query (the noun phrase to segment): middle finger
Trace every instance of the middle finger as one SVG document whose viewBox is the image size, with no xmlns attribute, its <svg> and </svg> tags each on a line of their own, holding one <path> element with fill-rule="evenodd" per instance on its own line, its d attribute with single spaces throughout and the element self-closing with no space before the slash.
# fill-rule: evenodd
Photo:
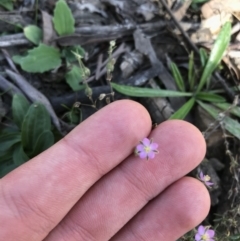
<svg viewBox="0 0 240 241">
<path fill-rule="evenodd" d="M 137 157 L 131 156 L 111 172 L 104 177 L 89 190 L 64 219 L 50 234 L 44 241 L 66 240 L 70 241 L 91 240 L 103 241 L 108 240 L 119 230 L 140 210 L 153 198 L 163 191 L 168 186 L 186 174 L 199 164 L 205 154 L 205 143 L 201 134 L 195 127 L 188 123 L 183 121 L 167 121 L 152 132 L 151 136 L 159 145 L 159 153 L 154 160 L 147 161 L 141 160 Z"/>
</svg>

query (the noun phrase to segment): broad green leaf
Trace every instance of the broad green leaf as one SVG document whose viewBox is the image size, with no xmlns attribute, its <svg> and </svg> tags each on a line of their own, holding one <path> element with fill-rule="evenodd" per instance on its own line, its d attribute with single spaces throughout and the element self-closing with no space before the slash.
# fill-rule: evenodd
<svg viewBox="0 0 240 241">
<path fill-rule="evenodd" d="M 0 137 L 0 153 L 7 151 L 17 143 L 21 141 L 21 138 L 20 133 L 5 133 L 7 134 L 2 134 Z"/>
<path fill-rule="evenodd" d="M 13 119 L 16 125 L 21 129 L 22 124 L 24 117 L 26 114 L 30 105 L 30 104 L 26 98 L 22 95 L 20 94 L 16 94 L 13 96 L 12 105 L 12 109 Z"/>
<path fill-rule="evenodd" d="M 10 11 L 14 10 L 13 9 L 13 4 L 12 0 L 0 0 L 0 5 L 6 9 Z"/>
<path fill-rule="evenodd" d="M 42 132 L 39 136 L 34 147 L 33 152 L 32 154 L 31 152 L 31 156 L 35 156 L 39 154 L 44 151 L 50 147 L 54 144 L 54 137 L 53 133 L 49 130 L 45 130 L 47 131 Z"/>
<path fill-rule="evenodd" d="M 192 98 L 187 101 L 183 106 L 172 115 L 169 119 L 184 119 L 191 110 L 195 103 L 195 98 L 192 97 Z"/>
<path fill-rule="evenodd" d="M 7 127 L 3 128 L 5 129 L 0 130 L 0 137 L 1 139 L 2 135 L 8 134 L 12 133 L 10 134 L 14 134 L 17 135 L 21 133 L 19 132 L 18 128 L 16 128 L 12 126 L 10 127 L 11 126 Z"/>
<path fill-rule="evenodd" d="M 175 81 L 179 90 L 183 92 L 185 91 L 185 87 L 183 79 L 178 67 L 177 66 L 175 63 L 171 62 L 171 68 L 173 75 Z"/>
<path fill-rule="evenodd" d="M 30 41 L 36 45 L 40 44 L 40 41 L 41 43 L 43 37 L 43 33 L 41 29 L 38 27 L 34 25 L 30 25 L 26 27 L 25 26 L 24 31 L 25 37 Z"/>
<path fill-rule="evenodd" d="M 12 148 L 11 148 L 6 151 L 0 153 L 0 163 L 7 161 L 12 159 L 13 153 Z"/>
<path fill-rule="evenodd" d="M 22 124 L 22 134 L 21 132 L 22 137 L 22 141 L 23 147 L 25 151 L 33 151 L 33 150 L 36 145 L 37 141 L 39 137 L 43 132 L 51 129 L 51 120 L 49 115 L 45 108 L 43 104 L 37 103 L 35 103 L 30 106 Z"/>
<path fill-rule="evenodd" d="M 230 113 L 238 117 L 240 117 L 240 107 L 236 106 L 233 107 L 233 105 L 228 103 L 214 103 L 214 105 L 221 109 L 225 111 L 225 110 L 229 109 Z"/>
<path fill-rule="evenodd" d="M 13 62 L 16 64 L 21 65 L 23 58 L 24 58 L 27 56 L 15 55 L 12 57 Z"/>
<path fill-rule="evenodd" d="M 195 78 L 194 63 L 194 52 L 191 52 L 190 56 L 189 57 L 189 63 L 188 68 L 189 66 L 188 73 L 188 77 L 189 87 L 192 92 L 194 87 L 195 82 Z"/>
<path fill-rule="evenodd" d="M 39 46 L 29 51 L 27 56 L 23 58 L 20 62 L 22 69 L 28 72 L 33 73 L 42 73 L 58 67 L 61 65 L 61 58 L 59 50 L 53 47 L 48 46 L 43 44 L 40 44 Z"/>
<path fill-rule="evenodd" d="M 24 163 L 29 160 L 29 158 L 24 151 L 22 145 L 20 144 L 21 145 L 16 145 L 15 149 L 14 147 L 13 156 L 13 160 L 14 164 L 16 164 L 18 166 L 22 165 Z"/>
<path fill-rule="evenodd" d="M 85 86 L 79 84 L 83 81 L 83 79 L 84 75 L 82 69 L 77 66 L 73 66 L 71 70 L 66 74 L 66 80 L 68 84 L 72 89 L 74 91 L 78 91 L 85 88 Z"/>
<path fill-rule="evenodd" d="M 75 26 L 74 28 L 75 21 L 72 15 L 72 13 L 65 0 L 59 0 L 56 4 L 56 6 L 54 10 L 54 15 L 53 19 L 54 27 L 57 33 L 61 36 L 73 34 L 75 31 Z"/>
<path fill-rule="evenodd" d="M 207 63 L 204 69 L 201 77 L 200 82 L 197 89 L 197 92 L 201 91 L 204 85 L 210 77 L 212 73 L 218 65 L 220 62 L 223 56 L 223 55 L 229 44 L 231 36 L 231 24 L 230 22 L 226 22 L 222 28 L 220 33 L 218 36 L 216 41 L 215 42 L 209 58 Z"/>
<path fill-rule="evenodd" d="M 224 125 L 224 128 L 230 133 L 239 139 L 240 139 L 240 126 L 239 122 L 227 116 L 225 116 L 222 121 L 223 121 Z M 198 101 L 198 104 L 216 120 L 219 119 L 219 113 L 221 111 L 211 105 L 203 103 L 204 102 Z"/>
<path fill-rule="evenodd" d="M 119 85 L 115 83 L 111 83 L 112 87 L 117 91 L 122 94 L 123 94 L 134 97 L 177 97 L 188 96 L 192 96 L 192 93 L 181 92 L 168 90 L 155 89 L 149 88 L 133 87 L 131 86 Z"/>
<path fill-rule="evenodd" d="M 0 178 L 1 178 L 13 170 L 19 166 L 12 162 L 14 161 L 10 160 L 8 160 L 10 161 L 3 166 L 3 168 L 1 165 L 0 172 Z"/>
<path fill-rule="evenodd" d="M 208 92 L 200 92 L 196 95 L 196 99 L 202 100 L 204 101 L 215 102 L 219 103 L 220 102 L 226 102 L 226 99 L 223 97 L 219 95 Z"/>
</svg>

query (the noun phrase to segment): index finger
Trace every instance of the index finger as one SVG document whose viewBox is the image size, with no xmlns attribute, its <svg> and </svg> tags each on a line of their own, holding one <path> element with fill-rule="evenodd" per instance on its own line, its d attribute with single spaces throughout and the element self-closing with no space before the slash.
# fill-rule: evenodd
<svg viewBox="0 0 240 241">
<path fill-rule="evenodd" d="M 126 100 L 114 102 L 101 110 L 89 118 L 76 128 L 68 135 L 51 148 L 27 163 L 23 165 L 6 176 L 0 181 L 0 202 L 1 210 L 0 223 L 1 227 L 0 240 L 32 240 L 43 240 L 46 235 L 55 227 L 87 190 L 99 179 L 132 153 L 134 147 L 141 139 L 149 134 L 151 127 L 151 121 L 148 113 L 143 107 L 135 102 Z"/>
</svg>

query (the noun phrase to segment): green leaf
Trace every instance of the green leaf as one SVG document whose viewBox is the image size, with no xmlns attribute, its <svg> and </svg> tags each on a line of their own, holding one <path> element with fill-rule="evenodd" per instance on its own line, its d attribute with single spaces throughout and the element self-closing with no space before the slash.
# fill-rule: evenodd
<svg viewBox="0 0 240 241">
<path fill-rule="evenodd" d="M 12 0 L 0 0 L 0 5 L 6 9 L 10 11 L 14 10 L 13 9 L 13 4 Z"/>
<path fill-rule="evenodd" d="M 7 134 L 2 134 L 0 137 L 0 153 L 7 151 L 17 143 L 21 141 L 21 138 L 20 133 L 5 133 Z"/>
<path fill-rule="evenodd" d="M 195 98 L 192 98 L 190 99 L 178 110 L 168 119 L 184 119 L 190 111 L 194 105 L 195 103 Z"/>
<path fill-rule="evenodd" d="M 185 91 L 185 87 L 183 79 L 178 67 L 177 66 L 175 63 L 171 62 L 171 68 L 173 75 L 174 78 L 176 83 L 179 90 L 183 92 Z"/>
<path fill-rule="evenodd" d="M 24 150 L 29 150 L 30 152 L 33 151 L 33 150 L 36 145 L 37 141 L 39 137 L 43 132 L 51 129 L 51 119 L 43 104 L 37 103 L 35 103 L 30 106 L 22 124 L 22 142 Z"/>
<path fill-rule="evenodd" d="M 40 41 L 41 43 L 43 37 L 43 33 L 41 29 L 38 27 L 34 25 L 30 25 L 26 27 L 25 26 L 24 31 L 25 37 L 30 41 L 36 45 L 40 44 Z"/>
<path fill-rule="evenodd" d="M 240 139 L 240 123 L 235 120 L 227 116 L 225 116 L 222 121 L 223 121 L 224 125 L 224 128 L 230 133 L 239 139 Z M 219 114 L 220 110 L 217 109 L 211 105 L 203 103 L 204 102 L 198 101 L 198 104 L 216 120 L 219 119 Z"/>
<path fill-rule="evenodd" d="M 240 107 L 236 106 L 233 107 L 233 105 L 228 103 L 214 103 L 214 105 L 221 109 L 225 111 L 225 110 L 229 109 L 230 113 L 238 117 L 240 117 Z"/>
<path fill-rule="evenodd" d="M 24 151 L 22 145 L 20 144 L 21 145 L 16 145 L 16 147 L 14 149 L 13 156 L 13 160 L 14 164 L 16 164 L 18 166 L 22 165 L 24 163 L 29 160 L 29 158 Z"/>
<path fill-rule="evenodd" d="M 239 241 L 240 239 L 240 234 L 235 234 L 237 235 L 233 235 L 229 236 L 229 239 Z"/>
<path fill-rule="evenodd" d="M 23 58 L 24 58 L 27 56 L 15 55 L 12 57 L 13 62 L 16 64 L 21 65 Z"/>
<path fill-rule="evenodd" d="M 122 94 L 123 94 L 134 97 L 177 97 L 188 96 L 192 96 L 192 93 L 180 92 L 176 91 L 166 90 L 147 88 L 136 87 L 121 85 L 119 85 L 115 83 L 111 83 L 112 87 L 117 91 Z"/>
<path fill-rule="evenodd" d="M 12 105 L 12 109 L 13 119 L 16 125 L 21 129 L 22 124 L 24 117 L 26 114 L 30 105 L 30 104 L 26 98 L 22 95 L 20 94 L 16 94 L 13 96 Z"/>
<path fill-rule="evenodd" d="M 71 70 L 66 74 L 66 78 L 67 82 L 72 89 L 74 91 L 78 91 L 86 87 L 82 85 L 80 85 L 80 82 L 82 82 L 84 78 L 82 77 L 84 77 L 84 73 L 83 73 L 82 69 L 77 66 L 73 66 Z"/>
<path fill-rule="evenodd" d="M 59 50 L 53 47 L 48 46 L 43 44 L 40 44 L 39 46 L 29 51 L 27 56 L 23 58 L 20 62 L 22 69 L 28 72 L 33 73 L 42 73 L 58 67 L 61 65 L 61 59 Z"/>
<path fill-rule="evenodd" d="M 61 36 L 73 34 L 75 31 L 75 26 L 74 28 L 75 21 L 72 15 L 72 13 L 66 2 L 63 0 L 59 0 L 56 5 L 55 9 L 54 10 L 54 15 L 53 19 L 54 27 L 58 34 Z"/>
<path fill-rule="evenodd" d="M 196 99 L 202 100 L 204 101 L 215 102 L 219 103 L 220 102 L 226 102 L 226 99 L 223 97 L 219 95 L 208 92 L 200 92 L 196 95 Z"/>
<path fill-rule="evenodd" d="M 0 163 L 3 164 L 1 163 L 12 159 L 13 153 L 11 148 L 6 151 L 0 153 Z"/>
<path fill-rule="evenodd" d="M 70 111 L 66 113 L 66 116 L 67 118 L 70 122 L 70 124 L 75 124 L 75 125 L 79 124 L 82 120 L 82 112 L 80 108 L 77 108 L 73 107 Z"/>
<path fill-rule="evenodd" d="M 31 156 L 35 156 L 39 154 L 44 151 L 50 147 L 54 144 L 54 137 L 53 133 L 49 130 L 47 130 L 40 134 L 40 135 L 37 140 L 33 150 L 33 153 L 31 153 Z"/>
<path fill-rule="evenodd" d="M 226 22 L 222 28 L 220 33 L 218 36 L 216 41 L 215 42 L 209 58 L 207 63 L 204 69 L 201 77 L 200 82 L 197 89 L 197 92 L 201 91 L 204 85 L 210 77 L 212 73 L 218 65 L 222 58 L 224 53 L 228 46 L 230 41 L 231 35 L 231 24 L 230 22 Z"/>
<path fill-rule="evenodd" d="M 192 92 L 194 87 L 195 82 L 195 78 L 194 63 L 194 52 L 191 52 L 190 56 L 189 57 L 189 62 L 188 77 L 189 87 Z"/>
<path fill-rule="evenodd" d="M 202 67 L 204 68 L 208 60 L 208 55 L 205 49 L 201 48 L 200 48 L 199 52 L 200 56 L 200 59 Z"/>
<path fill-rule="evenodd" d="M 5 166 L 0 169 L 0 178 L 1 178 L 13 170 L 19 166 L 17 165 L 10 160 Z"/>
<path fill-rule="evenodd" d="M 85 50 L 80 46 L 68 46 L 70 47 L 65 47 L 62 51 L 62 52 L 61 56 L 66 59 L 67 62 L 69 63 L 76 62 L 77 60 L 75 54 L 74 56 L 74 52 L 77 53 L 82 56 L 85 56 Z"/>
</svg>

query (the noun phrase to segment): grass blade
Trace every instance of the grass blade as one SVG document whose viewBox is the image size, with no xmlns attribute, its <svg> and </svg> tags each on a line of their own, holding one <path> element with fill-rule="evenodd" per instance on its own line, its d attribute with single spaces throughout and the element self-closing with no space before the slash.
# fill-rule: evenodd
<svg viewBox="0 0 240 241">
<path fill-rule="evenodd" d="M 192 96 L 192 93 L 181 92 L 168 90 L 155 89 L 149 88 L 133 87 L 131 86 L 119 85 L 115 83 L 111 83 L 112 87 L 118 92 L 132 97 L 181 97 Z"/>
<path fill-rule="evenodd" d="M 194 87 L 195 82 L 195 78 L 194 65 L 194 52 L 191 52 L 191 53 L 189 57 L 189 64 L 188 77 L 189 87 L 192 92 Z"/>
<path fill-rule="evenodd" d="M 233 105 L 229 103 L 214 103 L 215 106 L 225 111 L 225 110 L 229 109 L 231 114 L 236 115 L 234 116 L 240 117 L 240 107 L 236 106 L 233 107 Z"/>
<path fill-rule="evenodd" d="M 238 138 L 240 141 L 240 123 L 235 120 L 227 116 L 223 118 L 224 128 L 230 133 L 234 136 Z M 219 116 L 219 112 L 221 112 L 221 111 L 211 105 L 203 103 L 204 102 L 198 101 L 198 104 L 208 113 L 215 119 L 217 120 Z"/>
<path fill-rule="evenodd" d="M 184 119 L 191 110 L 193 106 L 195 103 L 195 98 L 192 97 L 192 98 L 187 101 L 181 108 L 172 115 L 169 119 Z"/>
<path fill-rule="evenodd" d="M 200 92 L 196 95 L 196 99 L 197 99 L 210 102 L 218 102 L 216 103 L 222 102 L 226 102 L 226 99 L 223 97 L 219 95 L 208 92 Z"/>
<path fill-rule="evenodd" d="M 171 62 L 170 67 L 171 65 L 171 70 L 175 81 L 179 90 L 182 92 L 186 91 L 185 90 L 185 87 L 183 79 L 178 67 L 177 66 L 174 62 Z"/>
<path fill-rule="evenodd" d="M 214 45 L 207 63 L 204 69 L 201 77 L 200 82 L 197 89 L 197 92 L 201 91 L 201 90 L 208 79 L 211 75 L 212 73 L 218 65 L 222 58 L 224 53 L 228 46 L 230 41 L 231 33 L 231 24 L 230 22 L 226 22 L 222 28 L 220 33 L 217 38 Z"/>
<path fill-rule="evenodd" d="M 204 68 L 207 62 L 208 58 L 208 56 L 206 50 L 202 48 L 201 47 L 199 51 L 200 57 L 200 59 L 202 67 Z"/>
</svg>

